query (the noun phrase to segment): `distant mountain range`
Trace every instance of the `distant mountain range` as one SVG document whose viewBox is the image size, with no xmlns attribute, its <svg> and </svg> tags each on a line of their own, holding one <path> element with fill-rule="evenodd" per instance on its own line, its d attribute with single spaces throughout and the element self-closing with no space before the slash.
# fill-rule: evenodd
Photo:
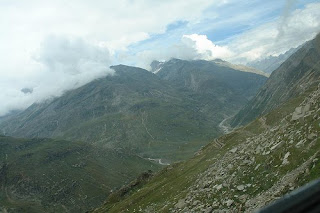
<svg viewBox="0 0 320 213">
<path fill-rule="evenodd" d="M 277 56 L 269 56 L 261 60 L 257 60 L 249 63 L 247 63 L 247 66 L 255 68 L 264 72 L 268 74 L 270 74 L 279 67 L 285 61 L 293 54 L 299 49 L 303 46 L 302 45 L 296 48 L 292 48 L 286 52 Z"/>
</svg>

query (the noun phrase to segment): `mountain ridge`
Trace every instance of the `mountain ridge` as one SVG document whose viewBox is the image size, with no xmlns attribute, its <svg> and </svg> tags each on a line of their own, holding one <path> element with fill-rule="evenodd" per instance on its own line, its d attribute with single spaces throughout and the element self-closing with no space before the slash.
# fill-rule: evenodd
<svg viewBox="0 0 320 213">
<path fill-rule="evenodd" d="M 245 124 L 257 117 L 266 113 L 283 103 L 292 97 L 298 95 L 311 86 L 319 81 L 320 69 L 320 64 L 319 60 L 320 56 L 320 33 L 314 39 L 308 42 L 287 59 L 278 69 L 273 72 L 263 87 L 261 87 L 256 96 L 251 100 L 248 103 L 231 121 L 231 125 L 233 127 Z"/>
</svg>

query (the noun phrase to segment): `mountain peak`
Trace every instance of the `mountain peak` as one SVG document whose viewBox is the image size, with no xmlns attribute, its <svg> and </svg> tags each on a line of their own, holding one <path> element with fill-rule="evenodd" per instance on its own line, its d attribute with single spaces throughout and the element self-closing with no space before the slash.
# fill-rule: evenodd
<svg viewBox="0 0 320 213">
<path fill-rule="evenodd" d="M 223 60 L 219 58 L 212 60 L 214 62 L 227 62 Z"/>
<path fill-rule="evenodd" d="M 110 69 L 112 69 L 117 73 L 121 72 L 122 73 L 141 73 L 146 72 L 150 73 L 148 71 L 142 68 L 131 66 L 120 64 L 118 65 L 116 65 L 110 66 Z"/>
</svg>

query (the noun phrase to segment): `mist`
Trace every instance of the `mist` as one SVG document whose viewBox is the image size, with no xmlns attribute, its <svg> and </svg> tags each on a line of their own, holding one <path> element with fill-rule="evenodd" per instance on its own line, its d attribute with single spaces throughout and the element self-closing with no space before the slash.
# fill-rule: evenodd
<svg viewBox="0 0 320 213">
<path fill-rule="evenodd" d="M 70 38 L 62 36 L 58 36 L 50 35 L 41 44 L 39 50 L 34 54 L 33 59 L 36 64 L 34 67 L 35 71 L 33 74 L 22 78 L 5 78 L 0 80 L 0 88 L 2 92 L 0 95 L 0 100 L 2 104 L 0 108 L 0 117 L 14 110 L 22 110 L 34 103 L 37 103 L 63 95 L 67 91 L 77 88 L 95 79 L 103 77 L 107 75 L 111 75 L 115 72 L 108 67 L 111 65 L 110 55 L 108 50 L 91 44 L 83 39 L 77 38 Z M 31 92 L 24 92 L 27 87 Z"/>
<path fill-rule="evenodd" d="M 281 37 L 283 37 L 285 33 L 286 28 L 288 24 L 288 21 L 290 17 L 292 11 L 294 7 L 297 2 L 297 0 L 286 0 L 286 3 L 284 8 L 283 11 L 282 15 L 280 19 L 281 19 L 278 25 L 278 29 L 277 40 L 281 39 Z"/>
</svg>

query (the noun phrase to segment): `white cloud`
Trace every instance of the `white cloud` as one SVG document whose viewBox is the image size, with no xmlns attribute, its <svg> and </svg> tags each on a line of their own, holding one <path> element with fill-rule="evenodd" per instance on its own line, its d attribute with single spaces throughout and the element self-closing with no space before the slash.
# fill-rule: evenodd
<svg viewBox="0 0 320 213">
<path fill-rule="evenodd" d="M 194 48 L 195 50 L 199 55 L 199 59 L 210 60 L 218 58 L 222 58 L 224 59 L 229 58 L 234 54 L 226 47 L 216 45 L 211 41 L 208 39 L 206 35 L 203 35 L 193 34 L 191 35 L 183 35 L 182 39 L 184 43 L 188 44 Z"/>
<path fill-rule="evenodd" d="M 95 79 L 109 74 L 113 74 L 114 71 L 109 68 L 110 64 L 110 57 L 107 50 L 93 45 L 79 38 L 74 38 L 72 39 L 59 36 L 50 36 L 45 39 L 35 57 L 37 62 L 36 66 L 33 66 L 35 72 L 26 76 L 24 75 L 19 77 L 15 76 L 7 76 L 0 79 L 0 99 L 2 103 L 0 109 L 0 116 L 4 115 L 11 110 L 18 110 L 23 109 L 35 102 L 40 102 L 49 98 L 61 96 L 65 91 L 79 87 Z M 20 90 L 24 88 L 32 88 L 34 92 L 25 94 Z"/>
<path fill-rule="evenodd" d="M 239 63 L 245 63 L 249 61 L 258 60 L 271 55 L 276 56 L 281 54 L 294 47 L 294 48 L 313 38 L 316 34 L 320 32 L 320 3 L 310 3 L 304 8 L 293 11 L 290 16 L 284 17 L 286 18 L 281 17 L 277 20 L 264 24 L 254 29 L 245 32 L 232 38 L 225 42 L 227 48 L 232 49 L 236 54 L 230 58 L 231 61 Z"/>
<path fill-rule="evenodd" d="M 101 48 L 94 46 L 80 38 L 69 39 L 64 37 L 51 35 L 47 37 L 41 45 L 40 51 L 38 52 L 38 56 L 35 56 L 36 61 L 42 63 L 47 67 L 49 71 L 54 72 L 59 72 L 71 74 L 77 74 L 85 72 L 89 70 L 99 71 L 100 70 L 107 69 L 111 62 L 109 53 L 107 49 Z"/>
</svg>

